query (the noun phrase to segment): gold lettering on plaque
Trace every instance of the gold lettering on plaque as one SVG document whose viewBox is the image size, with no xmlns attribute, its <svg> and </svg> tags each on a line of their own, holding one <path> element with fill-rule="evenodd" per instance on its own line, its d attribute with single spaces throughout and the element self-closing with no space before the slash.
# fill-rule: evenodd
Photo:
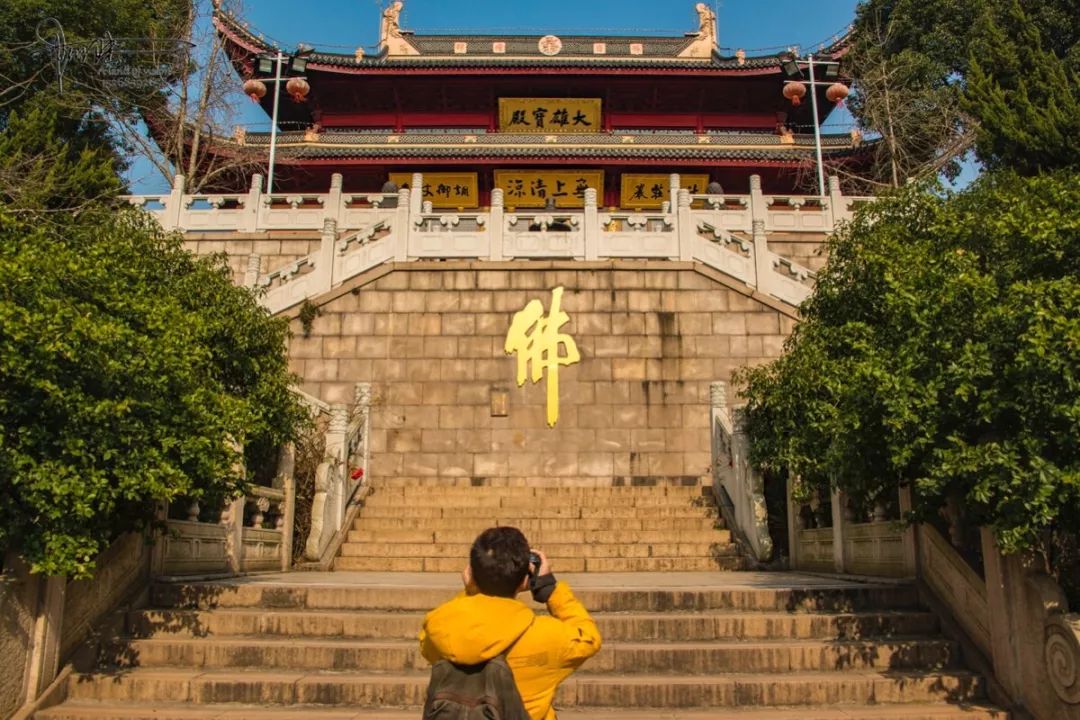
<svg viewBox="0 0 1080 720">
<path fill-rule="evenodd" d="M 535 299 L 529 302 L 524 309 L 515 314 L 504 345 L 506 354 L 517 353 L 517 386 L 522 387 L 528 377 L 534 384 L 542 380 L 545 369 L 547 373 L 546 417 L 548 426 L 555 427 L 559 414 L 558 372 L 561 366 L 573 365 L 581 359 L 576 344 L 569 334 L 559 333 L 559 328 L 569 321 L 569 316 L 560 307 L 564 288 L 560 286 L 552 290 L 550 312 L 545 316 L 542 301 Z"/>
</svg>

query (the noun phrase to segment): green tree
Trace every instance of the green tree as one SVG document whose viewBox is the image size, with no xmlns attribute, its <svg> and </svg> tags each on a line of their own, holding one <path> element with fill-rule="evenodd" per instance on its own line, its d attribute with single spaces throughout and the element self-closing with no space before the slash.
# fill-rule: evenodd
<svg viewBox="0 0 1080 720">
<path fill-rule="evenodd" d="M 0 551 L 16 550 L 39 572 L 80 577 L 92 572 L 93 559 L 118 532 L 147 527 L 156 503 L 183 497 L 202 499 L 208 506 L 240 491 L 246 481 L 234 443 L 240 441 L 253 457 L 291 437 L 306 415 L 291 395 L 285 348 L 287 322 L 270 317 L 248 290 L 235 286 L 223 257 L 195 257 L 183 249 L 180 237 L 164 234 L 146 214 L 97 202 L 84 205 L 78 213 L 12 212 L 0 206 Z"/>
<path fill-rule="evenodd" d="M 956 172 L 955 160 L 974 146 L 980 160 L 991 167 L 1010 167 L 1027 174 L 1034 168 L 1073 167 L 1077 157 L 1074 145 L 1077 99 L 1077 72 L 1080 67 L 1080 0 L 1025 0 L 1022 7 L 1018 0 L 867 0 L 858 6 L 852 45 L 844 60 L 846 72 L 855 80 L 850 108 L 863 129 L 882 138 L 877 157 L 875 180 L 897 186 L 912 179 Z M 1024 156 L 1030 150 L 1038 155 L 1034 160 Z"/>
<path fill-rule="evenodd" d="M 1080 356 L 1080 194 L 1075 173 L 1060 172 L 1027 179 L 1007 172 L 988 175 L 964 193 L 949 197 L 913 185 L 872 205 L 830 244 L 830 265 L 819 275 L 816 293 L 803 307 L 804 319 L 788 341 L 786 354 L 773 364 L 745 372 L 753 460 L 760 466 L 786 469 L 805 483 L 831 482 L 864 504 L 904 484 L 913 487 L 916 517 L 928 518 L 949 500 L 959 501 L 975 522 L 991 527 L 1005 550 L 1032 547 L 1046 529 L 1080 531 Z"/>
</svg>

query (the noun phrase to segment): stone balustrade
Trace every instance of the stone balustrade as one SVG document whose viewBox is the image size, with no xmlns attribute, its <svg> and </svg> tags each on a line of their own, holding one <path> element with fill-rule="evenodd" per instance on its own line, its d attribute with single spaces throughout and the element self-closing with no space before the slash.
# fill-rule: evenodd
<svg viewBox="0 0 1080 720">
<path fill-rule="evenodd" d="M 492 190 L 490 207 L 478 210 L 437 211 L 406 187 L 395 194 L 346 194 L 341 191 L 341 175 L 334 175 L 329 194 L 262 194 L 259 175 L 246 195 L 184 195 L 181 178 L 168 196 L 130 196 L 128 200 L 154 214 L 165 228 L 192 231 L 258 232 L 278 230 L 310 230 L 321 232 L 320 249 L 268 274 L 259 273 L 261 258 L 249 259 L 247 278 L 252 285 L 267 288 L 262 301 L 273 313 L 286 310 L 385 262 L 439 259 L 511 260 L 516 259 L 667 259 L 700 262 L 783 302 L 797 306 L 812 293 L 815 273 L 794 259 L 773 252 L 769 246 L 770 233 L 818 240 L 852 217 L 852 208 L 868 199 L 844 197 L 835 178 L 830 178 L 830 194 L 825 197 L 765 196 L 758 176 L 751 177 L 750 195 L 692 195 L 679 187 L 679 176 L 670 176 L 672 202 L 655 211 L 600 211 L 596 189 L 586 190 L 583 209 L 534 210 L 508 206 L 501 190 Z M 416 173 L 411 187 L 423 187 L 423 177 Z"/>
</svg>

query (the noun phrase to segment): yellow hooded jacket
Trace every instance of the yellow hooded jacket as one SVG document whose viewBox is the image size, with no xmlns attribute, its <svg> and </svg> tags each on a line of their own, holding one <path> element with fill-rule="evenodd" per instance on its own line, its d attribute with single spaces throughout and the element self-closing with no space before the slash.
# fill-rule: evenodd
<svg viewBox="0 0 1080 720">
<path fill-rule="evenodd" d="M 457 664 L 471 665 L 490 660 L 503 652 L 520 636 L 508 655 L 507 660 L 531 720 L 556 720 L 552 703 L 557 686 L 587 659 L 600 650 L 601 640 L 596 624 L 565 582 L 559 581 L 547 602 L 550 616 L 538 616 L 520 600 L 477 594 L 462 593 L 428 613 L 419 636 L 421 653 L 431 664 L 445 658 Z"/>
</svg>

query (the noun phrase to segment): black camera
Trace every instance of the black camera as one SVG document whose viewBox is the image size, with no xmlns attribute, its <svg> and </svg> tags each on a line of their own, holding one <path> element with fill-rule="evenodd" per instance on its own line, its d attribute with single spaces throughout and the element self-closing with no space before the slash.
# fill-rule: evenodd
<svg viewBox="0 0 1080 720">
<path fill-rule="evenodd" d="M 529 565 L 528 574 L 530 578 L 530 586 L 532 585 L 539 573 L 542 562 L 542 559 L 538 553 L 530 551 L 529 556 Z"/>
</svg>

